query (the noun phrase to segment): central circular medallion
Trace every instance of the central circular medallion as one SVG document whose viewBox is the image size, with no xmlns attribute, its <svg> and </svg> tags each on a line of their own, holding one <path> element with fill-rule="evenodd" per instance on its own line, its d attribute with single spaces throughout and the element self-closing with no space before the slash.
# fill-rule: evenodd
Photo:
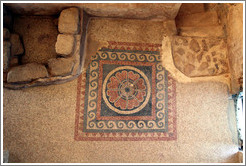
<svg viewBox="0 0 246 166">
<path fill-rule="evenodd" d="M 145 107 L 149 100 L 151 91 L 150 88 L 150 84 L 148 79 L 144 73 L 138 69 L 134 67 L 128 66 L 122 66 L 116 68 L 109 73 L 106 77 L 103 83 L 103 98 L 107 106 L 112 110 L 120 114 L 132 114 L 138 112 Z"/>
<path fill-rule="evenodd" d="M 129 92 L 131 90 L 128 88 L 129 87 L 125 88 L 125 92 Z"/>
</svg>

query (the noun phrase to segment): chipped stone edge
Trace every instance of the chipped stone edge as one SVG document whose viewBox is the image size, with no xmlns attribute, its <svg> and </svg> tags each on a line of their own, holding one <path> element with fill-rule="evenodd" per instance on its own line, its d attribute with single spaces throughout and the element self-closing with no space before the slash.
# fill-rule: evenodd
<svg viewBox="0 0 246 166">
<path fill-rule="evenodd" d="M 201 82 L 208 81 L 219 82 L 223 83 L 227 85 L 230 91 L 231 91 L 230 80 L 230 73 L 222 74 L 217 76 L 213 76 L 195 77 L 189 77 L 184 74 L 179 70 L 176 67 L 173 60 L 172 51 L 172 44 L 171 46 L 172 37 L 168 36 L 164 36 L 162 42 L 162 51 L 161 49 L 162 62 L 165 67 L 171 74 L 174 78 L 175 80 L 181 83 L 186 83 Z"/>
<path fill-rule="evenodd" d="M 80 46 L 79 57 L 79 61 L 75 63 L 79 63 L 78 69 L 77 69 L 76 73 L 74 73 L 68 76 L 57 76 L 45 78 L 39 78 L 30 82 L 26 83 L 10 83 L 4 82 L 3 87 L 6 88 L 15 90 L 32 87 L 39 86 L 44 86 L 56 84 L 60 84 L 68 82 L 73 80 L 77 78 L 82 72 L 84 64 L 85 52 L 84 53 L 87 33 L 88 22 L 89 24 L 90 19 L 89 15 L 82 10 L 80 10 L 80 32 L 81 33 L 77 34 L 81 36 L 80 41 L 79 48 Z M 76 56 L 78 55 L 74 55 L 72 56 Z"/>
</svg>

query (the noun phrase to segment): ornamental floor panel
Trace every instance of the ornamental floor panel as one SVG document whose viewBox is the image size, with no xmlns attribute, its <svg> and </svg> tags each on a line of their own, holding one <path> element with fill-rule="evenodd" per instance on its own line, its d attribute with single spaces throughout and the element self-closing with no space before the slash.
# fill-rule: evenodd
<svg viewBox="0 0 246 166">
<path fill-rule="evenodd" d="M 159 51 L 161 44 L 114 42 L 109 42 L 109 47 L 100 49 L 93 58 L 86 72 L 82 74 L 78 80 L 78 85 L 75 134 L 75 139 L 87 141 L 94 140 L 121 140 L 123 141 L 132 140 L 136 141 L 141 140 L 175 140 L 177 136 L 176 129 L 176 83 L 170 75 L 161 64 Z"/>
</svg>

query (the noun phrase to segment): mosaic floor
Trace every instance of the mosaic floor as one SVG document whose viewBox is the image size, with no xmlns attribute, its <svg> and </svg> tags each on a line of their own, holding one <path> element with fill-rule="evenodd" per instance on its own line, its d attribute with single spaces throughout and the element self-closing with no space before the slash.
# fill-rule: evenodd
<svg viewBox="0 0 246 166">
<path fill-rule="evenodd" d="M 92 57 L 92 60 L 86 72 L 82 74 L 78 80 L 77 95 L 77 101 L 75 131 L 75 140 L 87 141 L 100 140 L 104 141 L 117 140 L 127 141 L 150 140 L 174 140 L 177 138 L 176 127 L 176 85 L 174 80 L 161 64 L 159 50 L 162 44 L 113 42 L 109 42 L 108 48 L 103 48 L 98 51 L 96 55 Z"/>
</svg>

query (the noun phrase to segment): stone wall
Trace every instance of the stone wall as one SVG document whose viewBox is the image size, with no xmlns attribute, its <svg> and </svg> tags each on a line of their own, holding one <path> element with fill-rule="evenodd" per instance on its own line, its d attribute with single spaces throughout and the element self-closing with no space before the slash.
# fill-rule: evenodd
<svg viewBox="0 0 246 166">
<path fill-rule="evenodd" d="M 39 4 L 40 3 L 5 3 L 14 13 L 24 15 L 53 15 L 58 14 L 63 9 L 69 7 L 77 7 L 94 16 L 107 17 L 133 18 L 150 19 L 159 19 L 163 20 L 174 19 L 176 16 L 180 7 L 181 3 L 51 3 L 47 4 L 43 3 Z"/>
<path fill-rule="evenodd" d="M 231 79 L 232 93 L 237 93 L 242 87 L 243 89 L 243 4 L 232 4 L 229 8 L 228 12 L 227 21 L 227 25 L 228 53 L 229 62 L 231 75 Z"/>
<path fill-rule="evenodd" d="M 177 28 L 177 34 L 165 36 L 163 40 L 163 60 L 167 68 L 174 76 L 178 81 L 185 82 L 216 81 L 222 82 L 227 84 L 232 94 L 238 93 L 243 87 L 243 4 L 215 3 L 206 3 L 204 4 L 182 4 L 180 10 L 175 19 Z"/>
<path fill-rule="evenodd" d="M 176 26 L 177 32 L 175 33 L 164 35 L 162 45 L 162 57 L 163 63 L 165 67 L 173 76 L 177 81 L 184 83 L 198 82 L 211 81 L 221 82 L 226 84 L 230 89 L 230 72 L 228 63 L 227 42 L 226 33 L 224 25 L 224 18 L 222 22 L 221 18 L 223 14 L 222 13 L 212 9 L 212 5 L 207 5 L 198 3 L 188 4 L 184 3 L 186 4 L 182 4 L 180 10 L 175 19 Z"/>
<path fill-rule="evenodd" d="M 47 63 L 48 59 L 57 57 L 57 54 L 55 50 L 55 45 L 57 38 L 58 33 L 58 29 L 56 24 L 55 21 L 58 17 L 48 16 L 23 16 L 17 15 L 19 16 L 14 16 L 13 32 L 19 35 L 23 43 L 25 49 L 25 53 L 23 55 L 21 59 L 21 63 L 23 64 L 30 63 Z"/>
<path fill-rule="evenodd" d="M 219 19 L 222 26 L 226 34 L 228 55 L 230 73 L 231 77 L 230 83 L 231 93 L 234 94 L 239 92 L 243 87 L 243 4 L 237 3 L 207 3 L 209 4 L 205 4 L 205 9 L 208 11 L 216 11 L 218 14 Z"/>
<path fill-rule="evenodd" d="M 18 56 L 20 55 L 25 56 L 24 47 L 22 43 L 18 34 L 14 34 L 10 33 L 8 29 L 4 28 L 4 77 L 4 87 L 15 89 L 34 86 L 43 85 L 62 83 L 68 81 L 77 77 L 82 71 L 83 47 L 80 45 L 85 42 L 85 36 L 86 32 L 85 28 L 87 24 L 88 20 L 87 15 L 81 11 L 77 8 L 69 8 L 63 10 L 60 14 L 58 21 L 58 29 L 59 33 L 57 36 L 56 43 L 54 46 L 50 45 L 50 47 L 54 47 L 56 53 L 56 57 L 48 59 L 47 62 L 39 61 L 41 62 L 31 62 L 23 64 L 18 59 L 18 63 L 14 66 L 11 66 L 10 63 L 14 56 Z M 43 31 L 40 31 L 41 34 Z M 20 60 L 22 57 L 19 57 Z"/>
<path fill-rule="evenodd" d="M 227 44 L 225 32 L 219 16 L 217 11 L 212 10 L 208 10 L 208 5 L 202 4 L 182 4 L 179 12 L 176 18 L 176 24 L 178 31 L 178 36 L 174 36 L 172 42 L 172 51 L 174 63 L 177 69 L 178 69 L 184 74 L 189 77 L 198 77 L 215 76 L 223 74 L 229 73 L 228 61 L 227 54 Z M 210 5 L 209 8 L 213 8 Z"/>
</svg>

